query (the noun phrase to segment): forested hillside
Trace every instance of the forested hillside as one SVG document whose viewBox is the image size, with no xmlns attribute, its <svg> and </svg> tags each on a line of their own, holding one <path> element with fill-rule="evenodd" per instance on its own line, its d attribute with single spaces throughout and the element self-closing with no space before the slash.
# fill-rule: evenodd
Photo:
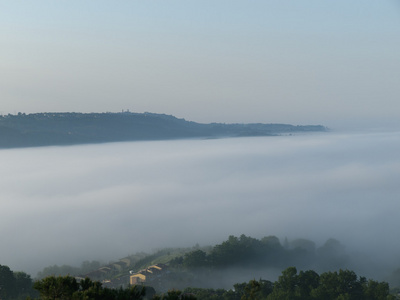
<svg viewBox="0 0 400 300">
<path fill-rule="evenodd" d="M 219 123 L 203 124 L 179 119 L 173 116 L 163 114 L 122 112 L 124 113 L 46 113 L 24 114 L 10 115 L 0 116 L 0 148 L 24 147 L 58 145 L 64 145 L 126 141 L 157 140 L 191 138 L 212 138 L 254 136 L 266 136 L 299 132 L 320 131 L 327 130 L 322 125 L 297 126 L 282 124 L 225 124 Z"/>
<path fill-rule="evenodd" d="M 69 266 L 54 266 L 48 267 L 38 274 L 39 279 L 51 275 L 73 275 L 81 277 L 89 277 L 93 280 L 103 280 L 107 285 L 116 287 L 128 283 L 132 274 L 146 273 L 149 267 L 156 265 L 163 265 L 163 271 L 158 278 L 150 276 L 145 282 L 161 292 L 173 288 L 184 290 L 189 287 L 212 289 L 230 289 L 235 283 L 248 281 L 255 278 L 261 278 L 271 281 L 276 280 L 282 271 L 290 267 L 295 267 L 299 270 L 312 270 L 318 273 L 333 272 L 340 270 L 352 270 L 361 276 L 378 280 L 384 280 L 389 282 L 392 288 L 400 287 L 400 274 L 397 263 L 393 262 L 393 268 L 382 273 L 382 266 L 374 264 L 368 259 L 362 260 L 347 252 L 344 245 L 334 239 L 329 239 L 319 247 L 312 241 L 304 239 L 286 240 L 282 244 L 276 236 L 268 236 L 258 239 L 243 235 L 238 237 L 231 236 L 220 244 L 202 247 L 198 245 L 190 248 L 165 248 L 150 254 L 138 253 L 108 264 L 101 265 L 95 262 L 84 262 L 81 267 L 75 269 Z M 97 268 L 88 272 L 91 266 Z"/>
</svg>

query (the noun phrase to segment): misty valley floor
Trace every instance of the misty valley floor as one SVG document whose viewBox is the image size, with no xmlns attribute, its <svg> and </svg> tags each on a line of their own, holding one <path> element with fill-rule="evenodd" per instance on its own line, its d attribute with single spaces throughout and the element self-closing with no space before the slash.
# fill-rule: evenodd
<svg viewBox="0 0 400 300">
<path fill-rule="evenodd" d="M 14 149 L 0 151 L 1 175 L 3 179 L 0 184 L 0 227 L 2 264 L 34 274 L 44 267 L 54 264 L 79 264 L 83 261 L 95 259 L 109 261 L 138 251 L 169 247 L 217 244 L 230 235 L 244 234 L 256 237 L 275 235 L 282 239 L 303 237 L 321 243 L 331 237 L 338 239 L 352 251 L 363 251 L 383 265 L 392 263 L 399 258 L 399 242 L 393 236 L 400 223 L 396 215 L 400 208 L 398 179 L 400 174 L 400 132 L 385 133 L 330 133 L 290 136 L 204 140 L 191 140 L 119 143 L 79 146 Z"/>
</svg>

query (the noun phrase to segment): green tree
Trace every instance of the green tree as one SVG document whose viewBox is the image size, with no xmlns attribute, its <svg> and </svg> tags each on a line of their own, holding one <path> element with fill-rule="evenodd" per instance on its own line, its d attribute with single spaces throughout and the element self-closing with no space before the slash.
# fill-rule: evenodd
<svg viewBox="0 0 400 300">
<path fill-rule="evenodd" d="M 36 295 L 33 289 L 33 283 L 31 277 L 27 274 L 23 272 L 14 272 L 15 282 L 15 286 L 17 295 L 24 297 Z"/>
<path fill-rule="evenodd" d="M 266 244 L 256 239 L 242 235 L 238 238 L 234 236 L 229 236 L 228 240 L 219 245 L 215 246 L 209 255 L 212 266 L 217 267 L 225 267 L 237 265 L 242 265 L 249 266 L 249 264 L 256 264 L 258 267 L 260 263 L 260 257 L 266 257 L 265 246 Z"/>
<path fill-rule="evenodd" d="M 97 281 L 93 281 L 88 278 L 86 278 L 78 283 L 74 277 L 68 276 L 60 277 L 50 276 L 36 282 L 35 281 L 34 288 L 40 292 L 41 299 L 46 300 L 141 300 L 146 294 L 146 288 L 142 286 L 131 286 L 125 289 L 122 288 L 118 289 L 103 288 L 101 283 Z M 150 298 L 155 294 L 154 289 L 150 288 L 150 292 L 147 296 Z"/>
<path fill-rule="evenodd" d="M 312 296 L 317 299 L 324 299 L 328 300 L 345 299 L 360 300 L 364 299 L 363 286 L 364 280 L 362 277 L 359 281 L 356 274 L 352 271 L 346 270 L 339 270 L 339 272 L 325 272 L 320 275 L 320 285 L 311 292 Z"/>
<path fill-rule="evenodd" d="M 251 300 L 266 299 L 269 294 L 273 292 L 273 286 L 272 282 L 265 280 L 260 280 L 262 279 L 258 280 L 260 281 L 252 280 L 248 283 L 244 289 L 244 293 L 241 297 L 241 300 Z"/>
<path fill-rule="evenodd" d="M 196 268 L 205 267 L 207 264 L 207 256 L 205 252 L 201 250 L 196 250 L 189 253 L 185 254 L 183 261 L 183 265 L 188 268 L 192 269 Z"/>
<path fill-rule="evenodd" d="M 389 294 L 389 284 L 385 282 L 379 282 L 372 280 L 368 280 L 368 281 L 364 286 L 364 292 L 365 300 L 380 300 L 395 299 L 395 297 L 390 295 Z"/>
<path fill-rule="evenodd" d="M 39 291 L 42 299 L 47 300 L 67 300 L 71 299 L 73 294 L 79 290 L 79 285 L 75 278 L 70 276 L 66 276 L 60 277 L 50 276 L 45 278 L 34 283 L 34 288 Z"/>
<path fill-rule="evenodd" d="M 114 299 L 123 300 L 138 300 L 142 299 L 145 295 L 145 289 L 143 286 L 139 286 L 135 285 L 125 289 L 120 288 L 117 293 L 117 297 Z"/>
<path fill-rule="evenodd" d="M 298 281 L 297 270 L 295 267 L 290 267 L 282 271 L 282 276 L 279 276 L 278 280 L 275 284 L 273 290 L 268 299 L 285 300 L 291 300 L 296 298 L 296 290 L 298 285 Z"/>
<path fill-rule="evenodd" d="M 0 265 L 0 299 L 6 299 L 4 300 L 10 299 L 16 296 L 17 292 L 16 291 L 16 281 L 13 273 L 8 266 L 6 266 Z"/>
<path fill-rule="evenodd" d="M 300 271 L 297 277 L 298 286 L 296 291 L 296 295 L 301 299 L 312 299 L 311 295 L 311 291 L 319 286 L 319 275 L 315 271 L 309 270 L 307 271 Z"/>
<path fill-rule="evenodd" d="M 180 300 L 180 299 L 182 292 L 180 290 L 172 289 L 173 290 L 168 290 L 168 292 L 167 293 L 162 295 L 161 298 L 161 300 Z"/>
</svg>

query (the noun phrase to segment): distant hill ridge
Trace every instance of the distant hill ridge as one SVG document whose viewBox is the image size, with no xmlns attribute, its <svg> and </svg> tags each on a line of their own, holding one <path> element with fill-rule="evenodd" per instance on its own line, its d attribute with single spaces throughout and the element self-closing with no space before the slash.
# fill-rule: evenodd
<svg viewBox="0 0 400 300">
<path fill-rule="evenodd" d="M 8 114 L 0 117 L 0 148 L 28 147 L 58 145 L 66 145 L 129 141 L 159 140 L 193 138 L 214 138 L 256 136 L 269 136 L 299 132 L 308 132 L 327 131 L 323 125 L 310 125 L 298 126 L 286 124 L 263 124 L 259 123 L 243 124 L 231 124 L 215 123 L 205 124 L 179 119 L 171 115 L 150 113 L 133 113 L 129 112 L 113 113 L 79 113 L 70 112 L 66 113 L 37 113 L 29 114 L 19 113 L 15 115 Z"/>
</svg>

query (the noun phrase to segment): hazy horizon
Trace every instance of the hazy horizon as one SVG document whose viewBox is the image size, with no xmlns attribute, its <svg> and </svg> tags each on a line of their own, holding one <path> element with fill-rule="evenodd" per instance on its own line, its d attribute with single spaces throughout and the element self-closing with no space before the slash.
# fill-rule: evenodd
<svg viewBox="0 0 400 300">
<path fill-rule="evenodd" d="M 230 235 L 245 234 L 256 238 L 271 235 L 284 239 L 307 238 L 321 245 L 329 238 L 336 238 L 350 250 L 377 256 L 375 262 L 389 263 L 391 258 L 395 269 L 400 245 L 393 232 L 400 224 L 397 217 L 399 188 L 397 180 L 400 170 L 400 132 L 350 133 L 352 134 L 328 132 L 308 135 L 207 140 L 189 140 L 113 143 L 105 144 L 1 150 L 0 217 L 1 253 L 0 264 L 8 265 L 13 269 L 36 273 L 44 267 L 55 264 L 79 265 L 84 260 L 112 261 L 139 251 L 149 251 L 163 247 L 174 247 L 214 245 L 223 241 Z"/>
<path fill-rule="evenodd" d="M 257 0 L 250 3 L 235 0 L 211 1 L 117 1 L 103 0 L 83 2 L 75 0 L 61 1 L 40 0 L 34 1 L 2 1 L 0 5 L 1 47 L 0 89 L 2 98 L 1 114 L 24 112 L 118 112 L 125 108 L 137 112 L 167 113 L 196 122 L 321 124 L 333 128 L 361 128 L 372 123 L 374 127 L 400 127 L 399 115 L 400 73 L 400 3 L 395 0 L 380 1 L 364 0 L 323 2 L 316 0 L 305 1 Z"/>
</svg>

